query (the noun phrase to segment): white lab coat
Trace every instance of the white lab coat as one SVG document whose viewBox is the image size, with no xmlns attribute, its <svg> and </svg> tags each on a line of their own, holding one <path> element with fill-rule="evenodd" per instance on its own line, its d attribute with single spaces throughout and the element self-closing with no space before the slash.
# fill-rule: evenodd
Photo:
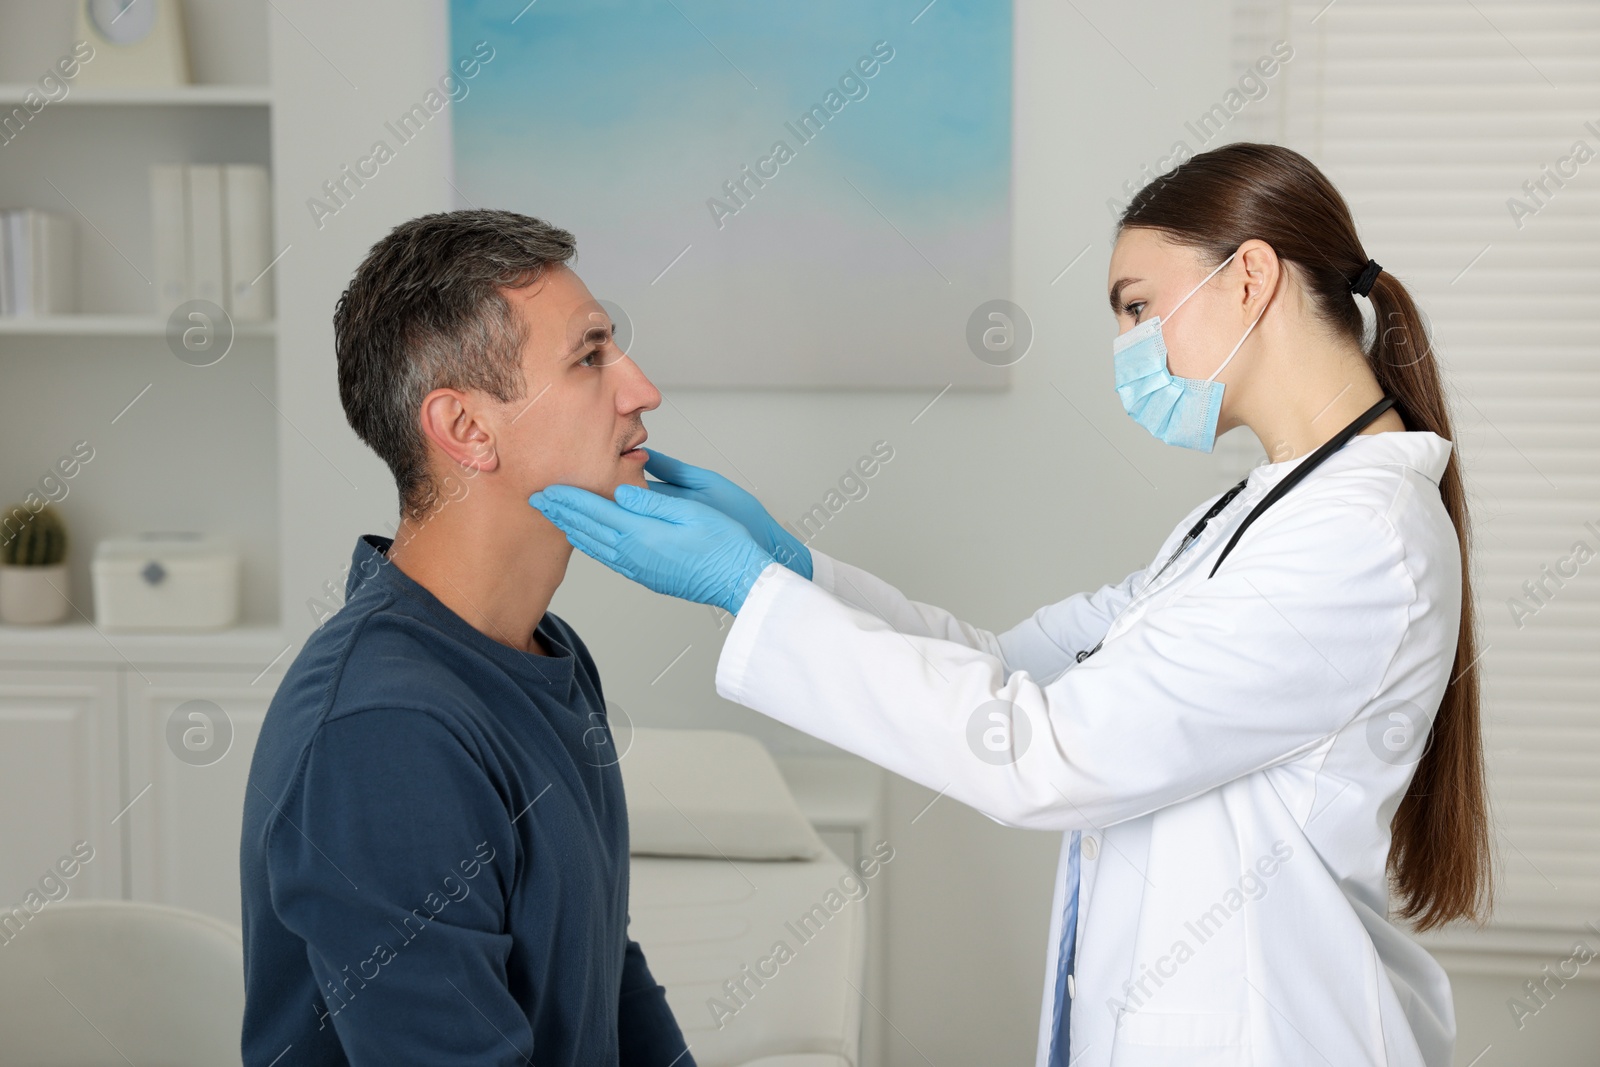
<svg viewBox="0 0 1600 1067">
<path fill-rule="evenodd" d="M 717 692 L 967 804 L 1006 826 L 1082 832 L 1075 988 L 1070 1014 L 1073 1067 L 1362 1064 L 1447 1066 L 1456 1031 L 1449 986 L 1442 967 L 1387 919 L 1389 824 L 1421 751 L 1405 732 L 1430 722 L 1450 675 L 1460 616 L 1459 544 L 1437 490 L 1452 444 L 1427 431 L 1358 435 L 1253 523 L 1213 579 L 1206 575 L 1233 531 L 1266 491 L 1302 460 L 1260 466 L 1200 539 L 1145 590 L 1145 581 L 1216 497 L 1181 520 L 1147 567 L 1115 585 L 1053 603 L 999 636 L 964 623 L 818 551 L 811 583 L 774 564 L 759 575 L 731 629 L 717 665 Z M 980 760 L 969 740 L 973 713 L 995 701 L 1009 701 L 1032 735 L 1012 764 Z M 1070 833 L 1055 884 L 1036 1066 L 1047 1067 Z M 1076 659 L 1104 636 L 1103 648 L 1079 664 Z"/>
</svg>

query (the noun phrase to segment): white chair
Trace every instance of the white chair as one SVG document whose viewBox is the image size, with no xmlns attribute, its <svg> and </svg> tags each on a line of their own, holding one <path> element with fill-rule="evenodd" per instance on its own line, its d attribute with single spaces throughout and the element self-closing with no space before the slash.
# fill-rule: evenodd
<svg viewBox="0 0 1600 1067">
<path fill-rule="evenodd" d="M 0 1057 L 10 1067 L 125 1067 L 129 1063 L 167 1067 L 210 1067 L 241 1062 L 240 1039 L 244 1002 L 242 946 L 240 928 L 207 915 L 167 906 L 116 901 L 47 903 L 0 946 Z"/>
</svg>

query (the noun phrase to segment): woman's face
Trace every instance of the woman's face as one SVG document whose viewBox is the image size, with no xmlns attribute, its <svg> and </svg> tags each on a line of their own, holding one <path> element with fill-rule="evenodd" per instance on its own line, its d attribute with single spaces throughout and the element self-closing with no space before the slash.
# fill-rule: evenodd
<svg viewBox="0 0 1600 1067">
<path fill-rule="evenodd" d="M 1195 249 L 1174 242 L 1158 230 L 1132 227 L 1123 230 L 1117 240 L 1110 263 L 1108 293 L 1120 335 L 1158 315 L 1168 354 L 1168 370 L 1175 376 L 1198 379 L 1208 379 L 1224 361 L 1251 322 L 1244 315 L 1244 271 L 1235 258 L 1174 312 L 1174 307 L 1217 266 Z M 1238 360 L 1229 364 L 1216 379 L 1226 383 L 1238 368 Z"/>
</svg>

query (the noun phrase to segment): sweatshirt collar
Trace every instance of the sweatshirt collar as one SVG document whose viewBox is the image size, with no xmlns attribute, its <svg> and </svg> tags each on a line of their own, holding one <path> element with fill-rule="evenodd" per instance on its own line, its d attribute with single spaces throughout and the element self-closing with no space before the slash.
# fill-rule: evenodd
<svg viewBox="0 0 1600 1067">
<path fill-rule="evenodd" d="M 548 656 L 516 649 L 484 634 L 458 615 L 428 590 L 388 560 L 387 553 L 393 542 L 393 538 L 369 534 L 360 536 L 354 551 L 346 589 L 346 603 L 361 588 L 371 584 L 407 598 L 421 607 L 447 635 L 473 648 L 516 673 L 534 672 L 542 681 L 570 681 L 574 674 L 575 655 L 553 623 L 553 616 L 547 611 L 541 618 L 535 630 L 542 644 L 553 653 Z"/>
</svg>

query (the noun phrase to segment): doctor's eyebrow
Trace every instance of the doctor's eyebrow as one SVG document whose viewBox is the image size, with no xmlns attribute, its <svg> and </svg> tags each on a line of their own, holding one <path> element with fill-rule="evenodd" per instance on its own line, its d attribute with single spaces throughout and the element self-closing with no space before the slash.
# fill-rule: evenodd
<svg viewBox="0 0 1600 1067">
<path fill-rule="evenodd" d="M 1139 278 L 1122 278 L 1113 285 L 1109 294 L 1109 304 L 1114 313 L 1121 313 L 1121 294 L 1126 286 L 1137 283 L 1143 280 Z"/>
</svg>

